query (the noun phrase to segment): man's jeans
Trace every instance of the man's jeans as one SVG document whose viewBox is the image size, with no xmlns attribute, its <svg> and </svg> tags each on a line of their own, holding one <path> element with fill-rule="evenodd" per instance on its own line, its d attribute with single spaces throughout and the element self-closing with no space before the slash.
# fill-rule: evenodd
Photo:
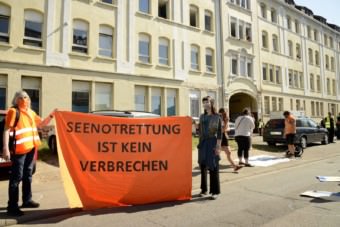
<svg viewBox="0 0 340 227">
<path fill-rule="evenodd" d="M 29 152 L 22 155 L 12 155 L 12 164 L 10 177 L 9 184 L 9 193 L 8 210 L 13 209 L 18 209 L 19 191 L 19 185 L 22 180 L 22 198 L 24 204 L 32 200 L 32 195 L 31 186 L 33 169 L 35 160 L 34 161 L 35 150 L 34 148 Z"/>
</svg>

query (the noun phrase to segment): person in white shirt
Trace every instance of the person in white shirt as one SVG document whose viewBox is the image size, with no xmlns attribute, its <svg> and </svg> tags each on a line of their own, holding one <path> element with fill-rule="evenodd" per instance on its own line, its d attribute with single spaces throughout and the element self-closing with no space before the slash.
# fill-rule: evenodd
<svg viewBox="0 0 340 227">
<path fill-rule="evenodd" d="M 238 145 L 238 152 L 239 164 L 248 167 L 252 167 L 252 165 L 248 162 L 249 156 L 249 152 L 251 144 L 251 138 L 253 131 L 255 127 L 254 120 L 250 115 L 250 113 L 249 109 L 245 108 L 240 116 L 236 118 L 235 125 L 235 139 Z M 244 163 L 242 160 L 244 157 Z"/>
</svg>

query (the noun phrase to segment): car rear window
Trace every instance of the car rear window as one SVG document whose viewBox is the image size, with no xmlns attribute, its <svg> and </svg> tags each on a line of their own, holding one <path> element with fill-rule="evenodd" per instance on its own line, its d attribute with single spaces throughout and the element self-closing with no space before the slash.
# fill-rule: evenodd
<svg viewBox="0 0 340 227">
<path fill-rule="evenodd" d="M 282 119 L 272 119 L 268 121 L 265 127 L 270 128 L 284 128 L 284 120 Z"/>
</svg>

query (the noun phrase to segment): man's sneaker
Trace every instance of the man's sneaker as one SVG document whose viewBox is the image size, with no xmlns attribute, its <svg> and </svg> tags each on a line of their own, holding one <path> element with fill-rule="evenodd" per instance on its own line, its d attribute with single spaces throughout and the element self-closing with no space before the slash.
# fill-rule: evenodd
<svg viewBox="0 0 340 227">
<path fill-rule="evenodd" d="M 17 208 L 13 209 L 8 209 L 7 211 L 7 215 L 10 216 L 16 217 L 24 215 L 24 212 L 19 209 L 20 208 Z"/>
<path fill-rule="evenodd" d="M 21 207 L 24 208 L 37 208 L 41 205 L 39 203 L 35 202 L 32 200 L 31 201 L 24 203 L 23 203 Z"/>
<path fill-rule="evenodd" d="M 218 197 L 218 195 L 216 194 L 212 194 L 211 197 L 212 200 L 216 200 Z"/>
<path fill-rule="evenodd" d="M 202 197 L 206 197 L 207 196 L 207 192 L 200 192 L 199 196 Z"/>
</svg>

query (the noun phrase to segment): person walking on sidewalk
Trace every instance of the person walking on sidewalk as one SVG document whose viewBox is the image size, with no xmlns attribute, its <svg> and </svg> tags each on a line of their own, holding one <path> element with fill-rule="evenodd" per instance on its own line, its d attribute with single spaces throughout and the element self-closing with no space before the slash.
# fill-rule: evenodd
<svg viewBox="0 0 340 227">
<path fill-rule="evenodd" d="M 284 125 L 285 123 L 284 130 L 284 136 L 285 136 L 288 147 L 287 157 L 290 158 L 296 157 L 295 156 L 295 148 L 294 141 L 296 133 L 296 121 L 294 116 L 288 111 L 284 111 L 283 115 L 284 115 L 285 120 Z"/>
<path fill-rule="evenodd" d="M 12 102 L 13 107 L 8 109 L 5 121 L 5 127 L 3 135 L 3 158 L 6 160 L 11 160 L 12 162 L 8 191 L 9 195 L 7 214 L 11 216 L 20 216 L 24 214 L 20 209 L 18 205 L 19 195 L 19 185 L 22 180 L 22 208 L 38 208 L 40 204 L 32 200 L 32 192 L 31 188 L 33 167 L 35 162 L 34 157 L 41 142 L 38 133 L 37 126 L 41 127 L 48 124 L 53 117 L 54 111 L 45 119 L 43 121 L 30 107 L 31 103 L 30 98 L 24 90 L 16 92 Z M 9 145 L 10 135 L 11 133 L 14 138 L 13 146 Z"/>
<path fill-rule="evenodd" d="M 340 111 L 337 116 L 336 127 L 336 134 L 337 140 L 340 140 Z"/>
<path fill-rule="evenodd" d="M 221 150 L 224 151 L 230 164 L 231 164 L 235 172 L 237 173 L 238 170 L 242 168 L 242 166 L 240 165 L 236 165 L 232 159 L 231 156 L 231 151 L 228 140 L 228 134 L 227 134 L 229 127 L 228 129 L 229 118 L 224 108 L 220 108 L 219 111 L 220 117 L 221 115 L 222 125 L 222 135 Z"/>
<path fill-rule="evenodd" d="M 220 193 L 219 168 L 219 162 L 220 158 L 219 154 L 221 147 L 222 132 L 221 123 L 221 119 L 219 115 L 218 115 L 214 106 L 214 100 L 208 96 L 202 99 L 204 109 L 204 113 L 200 115 L 199 124 L 199 133 L 198 156 L 198 163 L 200 167 L 201 173 L 201 191 L 200 195 L 203 196 L 207 195 L 207 170 L 209 170 L 210 182 L 210 189 L 211 199 L 217 199 L 217 197 Z"/>
<path fill-rule="evenodd" d="M 253 131 L 255 127 L 254 120 L 251 116 L 248 108 L 245 108 L 243 111 L 241 116 L 237 117 L 236 121 L 235 122 L 235 139 L 238 145 L 238 151 L 239 165 L 244 165 L 247 167 L 252 167 L 252 165 L 248 162 L 249 156 L 249 152 L 251 145 L 251 138 Z M 243 157 L 245 162 L 242 161 Z"/>
</svg>

